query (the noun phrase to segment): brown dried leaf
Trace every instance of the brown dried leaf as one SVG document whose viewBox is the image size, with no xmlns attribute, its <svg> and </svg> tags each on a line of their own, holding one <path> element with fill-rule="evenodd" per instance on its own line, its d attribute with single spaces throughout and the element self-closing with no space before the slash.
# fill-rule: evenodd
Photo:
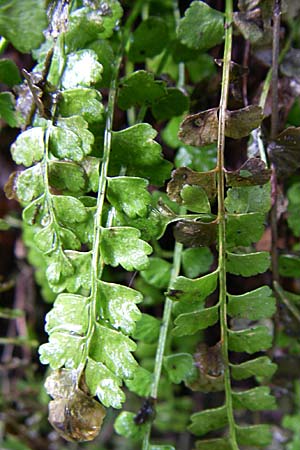
<svg viewBox="0 0 300 450">
<path fill-rule="evenodd" d="M 218 134 L 218 108 L 213 108 L 208 110 L 195 114 L 186 117 L 181 124 L 178 137 L 186 144 L 200 147 L 206 145 L 216 142 Z M 248 135 L 254 129 L 258 127 L 263 119 L 263 113 L 261 108 L 256 105 L 251 105 L 244 108 L 232 111 L 227 111 L 226 116 L 226 120 L 225 135 L 230 138 L 239 139 Z"/>
<path fill-rule="evenodd" d="M 189 220 L 180 220 L 174 228 L 174 234 L 175 240 L 179 242 L 188 247 L 199 247 L 208 246 L 215 243 L 216 239 L 217 221 L 209 222 L 205 222 Z"/>
<path fill-rule="evenodd" d="M 246 40 L 250 40 L 251 43 L 256 43 L 263 38 L 264 35 L 263 22 L 260 8 L 256 8 L 250 11 L 240 12 L 235 12 L 233 15 L 233 20 L 235 25 Z"/>
<path fill-rule="evenodd" d="M 215 345 L 216 346 L 208 347 L 205 343 L 201 343 L 198 348 L 198 352 L 194 354 L 195 364 L 199 371 L 198 379 L 195 380 L 187 386 L 194 391 L 211 392 L 222 391 L 224 388 L 224 364 L 221 351 L 221 344 L 220 342 Z"/>
<path fill-rule="evenodd" d="M 237 171 L 226 171 L 225 174 L 226 178 L 226 182 L 228 186 L 240 186 L 261 185 L 266 183 L 270 180 L 271 174 L 271 170 L 266 168 L 265 163 L 261 159 L 257 158 L 249 158 Z"/>
<path fill-rule="evenodd" d="M 241 12 L 234 13 L 233 18 L 234 23 L 246 40 L 249 40 L 252 44 L 267 45 L 272 43 L 272 32 L 271 21 L 273 9 L 273 0 L 239 0 L 238 5 Z"/>
<path fill-rule="evenodd" d="M 226 116 L 226 121 L 225 136 L 235 139 L 239 139 L 243 137 L 248 136 L 252 130 L 260 126 L 263 119 L 263 113 L 261 107 L 255 105 L 251 105 L 244 108 L 233 111 L 227 111 Z"/>
<path fill-rule="evenodd" d="M 9 200 L 18 200 L 18 198 L 16 192 L 16 185 L 17 179 L 21 172 L 20 171 L 16 171 L 11 173 L 4 187 L 4 191 L 6 196 Z"/>
<path fill-rule="evenodd" d="M 242 102 L 243 99 L 242 94 L 242 80 L 244 76 L 248 73 L 248 67 L 243 67 L 243 66 L 232 61 L 230 63 L 230 91 L 233 98 L 239 102 Z M 223 63 L 223 59 L 215 59 L 216 64 L 222 67 Z"/>
<path fill-rule="evenodd" d="M 172 177 L 167 186 L 167 193 L 170 199 L 180 204 L 182 203 L 182 199 L 180 193 L 184 186 L 187 185 L 199 186 L 204 189 L 210 201 L 211 201 L 215 198 L 217 190 L 216 185 L 216 174 L 215 170 L 210 171 L 206 172 L 196 172 L 189 168 L 185 167 L 180 167 L 172 172 Z"/>
<path fill-rule="evenodd" d="M 272 162 L 275 166 L 278 177 L 283 178 L 289 177 L 291 175 L 300 167 L 300 127 L 289 127 L 279 134 L 276 139 L 269 144 L 268 149 L 269 157 Z"/>
<path fill-rule="evenodd" d="M 185 118 L 181 124 L 178 135 L 179 139 L 183 141 L 185 144 L 200 147 L 213 143 L 217 141 L 218 131 L 218 108 L 214 108 L 195 114 L 190 115 Z"/>
</svg>

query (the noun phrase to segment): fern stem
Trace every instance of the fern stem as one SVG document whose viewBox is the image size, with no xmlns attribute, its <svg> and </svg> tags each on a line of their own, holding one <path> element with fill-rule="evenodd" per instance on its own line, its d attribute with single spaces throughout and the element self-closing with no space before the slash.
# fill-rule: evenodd
<svg viewBox="0 0 300 450">
<path fill-rule="evenodd" d="M 84 369 L 94 331 L 97 314 L 97 304 L 96 300 L 98 285 L 97 287 L 98 280 L 101 276 L 103 268 L 99 249 L 100 247 L 103 207 L 106 193 L 107 177 L 110 158 L 114 112 L 116 100 L 118 75 L 125 47 L 129 37 L 131 27 L 141 8 L 142 2 L 141 0 L 136 3 L 134 8 L 125 25 L 118 53 L 116 57 L 110 85 L 108 101 L 106 113 L 106 122 L 104 136 L 103 154 L 99 177 L 97 203 L 94 218 L 93 244 L 91 270 L 91 294 L 90 292 L 91 305 L 89 315 L 89 323 L 86 338 L 86 343 L 78 369 L 79 373 Z"/>
<path fill-rule="evenodd" d="M 153 399 L 157 399 L 158 390 L 162 367 L 167 338 L 167 335 L 170 322 L 173 301 L 167 297 L 165 302 L 163 315 L 156 354 L 155 360 L 154 375 L 153 381 L 150 394 Z M 174 249 L 173 264 L 171 274 L 170 283 L 170 287 L 174 281 L 179 274 L 180 270 L 182 250 L 183 248 L 182 244 L 176 242 Z M 147 428 L 146 433 L 143 440 L 142 450 L 148 450 L 150 442 L 149 442 L 151 430 L 151 424 L 149 424 Z"/>
<path fill-rule="evenodd" d="M 155 360 L 154 376 L 150 394 L 153 399 L 157 399 L 158 390 L 162 367 L 167 338 L 168 330 L 170 322 L 172 309 L 172 300 L 166 297 L 163 314 Z M 180 242 L 176 242 L 174 248 L 173 262 L 169 286 L 171 286 L 179 274 L 180 272 L 181 261 L 183 246 Z M 147 426 L 142 445 L 142 450 L 148 450 L 150 445 L 151 423 Z M 173 11 L 176 24 L 179 25 L 180 13 L 177 0 L 173 0 Z M 179 63 L 179 74 L 178 87 L 182 87 L 184 84 L 184 63 Z M 186 209 L 181 206 L 179 214 L 186 214 Z"/>
<path fill-rule="evenodd" d="M 224 201 L 225 193 L 224 168 L 225 130 L 226 111 L 227 107 L 229 86 L 230 68 L 232 45 L 232 15 L 233 11 L 232 0 L 226 0 L 226 8 L 225 15 L 226 19 L 225 28 L 225 42 L 223 62 L 222 87 L 221 91 L 218 133 L 218 162 L 217 166 L 218 184 L 218 212 L 219 228 L 218 226 L 219 238 L 218 250 L 219 256 L 219 279 L 220 323 L 221 331 L 222 353 L 225 368 L 224 373 L 225 398 L 229 429 L 229 433 L 231 444 L 233 450 L 238 450 L 236 438 L 235 425 L 233 411 L 231 386 L 230 375 L 228 351 L 228 339 L 226 289 L 226 230 L 225 205 Z"/>
</svg>

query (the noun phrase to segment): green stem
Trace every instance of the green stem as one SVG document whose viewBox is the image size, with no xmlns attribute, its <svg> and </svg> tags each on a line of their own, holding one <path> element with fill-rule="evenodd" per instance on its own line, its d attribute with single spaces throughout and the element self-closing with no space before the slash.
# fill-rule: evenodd
<svg viewBox="0 0 300 450">
<path fill-rule="evenodd" d="M 161 374 L 162 365 L 165 347 L 168 329 L 170 321 L 172 305 L 174 303 L 168 297 L 166 299 L 160 332 L 157 349 L 155 363 L 154 378 L 151 391 L 151 397 L 157 398 L 158 387 Z M 181 261 L 181 257 L 183 246 L 178 241 L 175 245 L 174 252 L 173 263 L 170 280 L 170 287 L 174 283 L 175 279 L 179 276 Z"/>
<path fill-rule="evenodd" d="M 114 114 L 114 110 L 116 98 L 116 87 L 120 64 L 122 59 L 122 53 L 120 52 L 115 63 L 110 86 L 106 115 L 106 123 L 104 137 L 104 144 L 102 161 L 99 178 L 97 202 L 94 218 L 94 232 L 91 269 L 91 287 L 90 300 L 89 323 L 86 338 L 86 343 L 78 369 L 79 373 L 84 369 L 94 331 L 97 314 L 96 306 L 97 306 L 96 298 L 97 296 L 98 280 L 101 276 L 102 264 L 100 264 L 100 254 L 99 249 L 100 245 L 103 208 L 106 192 L 106 188 L 108 169 L 110 157 L 112 136 L 112 127 Z"/>
<path fill-rule="evenodd" d="M 230 442 L 233 450 L 238 450 L 235 427 L 232 398 L 228 351 L 228 332 L 227 319 L 226 278 L 226 228 L 225 205 L 224 201 L 225 193 L 224 168 L 225 130 L 226 111 L 227 107 L 230 76 L 230 67 L 232 47 L 232 17 L 233 11 L 232 0 L 226 0 L 226 9 L 225 14 L 226 18 L 225 45 L 224 50 L 221 98 L 219 108 L 218 147 L 218 164 L 217 168 L 218 186 L 218 215 L 219 225 L 218 229 L 219 235 L 218 243 L 219 263 L 219 291 L 220 313 L 221 340 L 222 344 L 222 353 L 224 364 L 224 376 L 225 398 L 228 421 Z"/>
<path fill-rule="evenodd" d="M 141 8 L 142 1 L 138 1 L 135 6 L 124 27 L 124 30 L 119 51 L 115 61 L 110 87 L 106 115 L 106 123 L 104 135 L 104 141 L 102 161 L 99 178 L 96 210 L 94 218 L 93 244 L 91 270 L 91 284 L 89 320 L 88 328 L 86 338 L 86 343 L 78 369 L 79 374 L 84 369 L 94 331 L 97 315 L 97 301 L 96 303 L 98 285 L 98 281 L 101 277 L 103 266 L 100 255 L 100 246 L 102 222 L 104 199 L 105 201 L 108 170 L 111 149 L 112 135 L 112 130 L 117 90 L 117 83 L 120 65 L 122 60 L 124 49 L 129 37 L 131 27 Z"/>
<path fill-rule="evenodd" d="M 164 309 L 156 353 L 154 372 L 154 376 L 150 394 L 153 399 L 157 399 L 158 390 L 162 367 L 164 354 L 166 349 L 167 337 L 171 316 L 172 308 L 172 300 L 167 297 L 165 302 Z M 181 261 L 183 245 L 176 241 L 174 249 L 173 263 L 169 285 L 171 287 L 180 272 Z M 151 423 L 149 423 L 145 433 L 142 446 L 142 450 L 148 450 L 150 445 Z M 173 10 L 176 24 L 178 25 L 180 18 L 180 14 L 177 0 L 173 0 Z M 179 77 L 180 83 L 184 84 L 184 64 L 181 64 L 181 77 Z M 180 214 L 186 214 L 186 209 L 183 207 L 180 208 Z M 178 86 L 182 88 L 182 85 Z"/>
<path fill-rule="evenodd" d="M 165 302 L 163 316 L 155 359 L 154 376 L 150 394 L 153 399 L 157 399 L 158 390 L 162 367 L 167 338 L 168 330 L 170 322 L 173 301 L 167 297 Z M 178 241 L 175 245 L 174 251 L 173 264 L 171 274 L 170 282 L 169 286 L 171 286 L 180 272 L 181 258 L 183 246 Z M 150 442 L 151 424 L 149 424 L 147 428 L 146 433 L 143 440 L 142 450 L 148 450 Z"/>
</svg>

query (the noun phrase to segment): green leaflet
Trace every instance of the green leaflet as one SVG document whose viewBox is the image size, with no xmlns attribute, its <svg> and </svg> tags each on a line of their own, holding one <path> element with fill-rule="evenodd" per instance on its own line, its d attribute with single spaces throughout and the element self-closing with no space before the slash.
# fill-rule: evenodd
<svg viewBox="0 0 300 450">
<path fill-rule="evenodd" d="M 194 170 L 203 171 L 209 171 L 215 168 L 216 160 L 216 148 L 215 144 L 209 145 L 204 147 L 198 148 L 181 144 L 181 145 L 176 154 L 175 161 L 175 165 L 177 168 L 182 167 L 188 167 Z"/>
<path fill-rule="evenodd" d="M 153 381 L 153 374 L 149 371 L 140 366 L 136 369 L 136 370 L 132 379 L 125 380 L 125 383 L 128 388 L 131 392 L 133 392 L 142 397 L 147 397 L 150 395 L 151 385 Z"/>
<path fill-rule="evenodd" d="M 51 222 L 47 227 L 40 229 L 36 234 L 34 238 L 37 246 L 40 250 L 46 254 L 50 253 L 57 248 L 59 242 L 66 248 L 73 249 L 75 250 L 80 248 L 80 242 L 75 235 L 75 234 L 66 228 L 60 227 L 56 231 L 56 227 Z"/>
<path fill-rule="evenodd" d="M 127 167 L 126 173 L 130 176 L 140 176 L 148 179 L 153 184 L 161 185 L 170 174 L 171 164 L 162 158 L 161 153 L 161 148 L 159 144 L 153 140 L 158 133 L 148 124 L 142 123 L 133 126 L 121 131 L 113 132 L 112 141 L 112 148 L 111 161 L 109 171 L 110 175 L 118 175 L 122 165 Z"/>
<path fill-rule="evenodd" d="M 157 98 L 152 107 L 152 112 L 155 118 L 159 121 L 169 119 L 175 115 L 178 116 L 187 110 L 188 110 L 189 104 L 188 97 L 180 90 L 176 88 L 167 88 L 165 95 Z"/>
<path fill-rule="evenodd" d="M 87 43 L 94 41 L 99 38 L 103 39 L 108 38 L 113 34 L 114 29 L 122 15 L 123 11 L 120 3 L 116 0 L 110 0 L 105 3 L 105 7 L 99 4 L 87 6 L 77 9 L 70 14 L 69 25 L 66 35 L 66 43 L 70 51 L 85 47 Z"/>
<path fill-rule="evenodd" d="M 244 213 L 257 212 L 264 213 L 268 212 L 271 206 L 270 201 L 270 183 L 259 186 L 250 186 L 236 187 L 228 189 L 227 194 L 225 201 L 225 205 L 228 212 L 231 213 L 241 214 Z"/>
<path fill-rule="evenodd" d="M 280 255 L 279 260 L 279 269 L 280 275 L 287 277 L 296 277 L 298 278 L 300 274 L 300 257 L 297 255 L 289 254 L 285 254 L 287 255 Z"/>
<path fill-rule="evenodd" d="M 195 366 L 193 357 L 187 353 L 180 353 L 176 354 L 170 355 L 164 358 L 164 366 L 167 372 L 170 379 L 173 383 L 178 384 L 183 381 L 189 378 L 193 378 L 197 376 L 197 370 Z"/>
<path fill-rule="evenodd" d="M 57 293 L 61 292 L 65 289 L 66 281 L 74 272 L 74 268 L 64 252 L 61 247 L 57 247 L 59 248 L 55 248 L 44 256 L 46 261 L 46 274 L 47 280 L 51 289 Z"/>
<path fill-rule="evenodd" d="M 53 309 L 46 315 L 46 330 L 49 334 L 61 331 L 65 331 L 78 336 L 86 334 L 88 326 L 88 300 L 82 296 L 71 294 L 59 294 L 55 300 Z"/>
<path fill-rule="evenodd" d="M 253 376 L 270 378 L 273 375 L 277 368 L 277 365 L 273 363 L 267 356 L 262 356 L 255 359 L 253 359 L 237 365 L 231 365 L 231 374 L 234 379 L 239 380 L 247 378 Z"/>
<path fill-rule="evenodd" d="M 275 313 L 276 307 L 276 303 L 275 299 L 272 295 L 272 290 L 267 286 L 263 286 L 259 288 L 241 295 L 232 295 L 228 294 L 228 313 L 230 316 L 249 319 L 250 320 L 256 320 L 264 318 L 271 317 Z"/>
<path fill-rule="evenodd" d="M 18 117 L 15 110 L 15 100 L 13 96 L 10 92 L 1 92 L 0 95 L 0 116 L 10 127 L 14 127 L 18 126 Z"/>
<path fill-rule="evenodd" d="M 79 365 L 81 357 L 85 342 L 81 337 L 76 335 L 72 335 L 68 333 L 60 332 L 53 332 L 49 337 L 49 343 L 43 344 L 39 347 L 40 360 L 42 364 L 49 364 L 53 370 L 58 369 L 64 366 L 67 368 L 75 368 Z"/>
<path fill-rule="evenodd" d="M 170 288 L 167 294 L 172 300 L 179 300 L 179 302 L 174 305 L 174 312 L 176 315 L 183 313 L 190 312 L 204 305 L 204 300 L 217 288 L 218 270 L 209 274 L 196 279 L 191 279 L 180 276 L 175 279 Z"/>
<path fill-rule="evenodd" d="M 103 70 L 101 80 L 97 82 L 97 87 L 109 87 L 110 85 L 115 59 L 115 55 L 112 47 L 109 41 L 101 39 L 102 40 L 97 40 L 89 44 L 88 47 L 92 49 L 97 54 L 98 60 L 102 62 Z"/>
<path fill-rule="evenodd" d="M 219 305 L 209 308 L 205 308 L 199 311 L 194 311 L 190 313 L 184 313 L 179 315 L 174 321 L 175 327 L 173 330 L 173 334 L 176 336 L 181 336 L 193 334 L 200 330 L 205 329 L 213 325 L 218 321 L 219 315 Z"/>
<path fill-rule="evenodd" d="M 130 60 L 134 62 L 143 62 L 146 58 L 150 58 L 160 53 L 165 47 L 168 41 L 168 29 L 163 19 L 158 17 L 149 17 L 140 24 L 133 33 L 128 55 Z"/>
<path fill-rule="evenodd" d="M 111 228 L 102 228 L 100 247 L 102 256 L 105 263 L 115 267 L 120 264 L 125 269 L 129 271 L 134 269 L 139 270 L 145 269 L 148 265 L 148 256 L 152 251 L 151 245 L 140 239 L 140 233 L 137 229 L 130 227 L 111 227 Z M 124 248 L 127 248 L 126 253 L 124 253 Z"/>
<path fill-rule="evenodd" d="M 122 383 L 121 379 L 117 376 L 103 364 L 101 362 L 97 362 L 90 358 L 88 358 L 87 364 L 85 372 L 85 379 L 88 386 L 91 394 L 96 395 L 102 404 L 107 407 L 111 406 L 115 408 L 121 408 L 122 403 L 126 400 L 123 391 L 119 388 Z"/>
<path fill-rule="evenodd" d="M 194 212 L 207 213 L 211 213 L 211 207 L 208 198 L 204 189 L 198 186 L 185 185 L 180 193 L 182 200 L 183 205 L 189 210 Z"/>
<path fill-rule="evenodd" d="M 109 178 L 108 181 L 107 197 L 112 206 L 123 211 L 128 217 L 133 218 L 138 216 L 143 217 L 147 215 L 149 206 L 151 201 L 151 194 L 147 191 L 148 181 L 144 179 L 135 177 L 127 177 L 123 176 L 121 177 Z"/>
<path fill-rule="evenodd" d="M 97 122 L 101 120 L 103 116 L 103 106 L 101 102 L 101 96 L 99 92 L 93 89 L 80 87 L 82 88 L 76 88 L 63 91 L 61 99 L 59 103 L 59 113 L 61 117 L 67 117 L 80 115 L 89 123 Z"/>
<path fill-rule="evenodd" d="M 272 336 L 271 332 L 267 327 L 263 326 L 257 326 L 249 329 L 238 331 L 233 331 L 229 330 L 229 346 L 230 350 L 238 352 L 246 352 L 250 354 L 254 353 L 258 351 L 265 350 L 271 347 L 272 343 Z"/>
<path fill-rule="evenodd" d="M 161 289 L 163 288 L 167 288 L 169 284 L 170 278 L 171 264 L 165 260 L 161 258 L 155 257 L 149 257 L 149 267 L 145 270 L 141 271 L 141 275 L 144 280 L 149 284 L 156 287 Z"/>
<path fill-rule="evenodd" d="M 159 211 L 155 208 L 149 207 L 149 213 L 144 217 L 139 217 L 131 219 L 126 215 L 120 212 L 121 211 L 116 211 L 115 218 L 115 224 L 119 226 L 128 226 L 133 227 L 141 231 L 141 238 L 146 241 L 150 241 L 153 239 L 159 239 L 163 235 L 166 228 L 169 222 L 169 217 L 165 217 L 161 215 Z"/>
<path fill-rule="evenodd" d="M 120 435 L 121 435 L 134 440 L 135 441 L 141 441 L 146 431 L 146 424 L 136 425 L 134 421 L 135 414 L 131 412 L 123 411 L 117 418 L 114 424 L 115 431 Z"/>
<path fill-rule="evenodd" d="M 209 269 L 213 262 L 213 255 L 208 247 L 204 247 L 200 248 L 190 248 L 183 251 L 182 256 L 182 264 L 185 275 L 190 278 L 194 278 L 204 273 L 209 271 Z"/>
<path fill-rule="evenodd" d="M 136 344 L 130 339 L 121 333 L 110 329 L 102 325 L 96 324 L 93 338 L 90 349 L 90 357 L 96 361 L 104 363 L 106 367 L 112 371 L 116 376 L 124 378 L 132 378 L 133 375 L 137 366 L 137 363 L 131 354 L 136 348 Z"/>
<path fill-rule="evenodd" d="M 237 392 L 233 392 L 232 398 L 233 400 L 233 404 L 235 408 L 244 408 L 248 409 L 252 411 L 263 410 L 269 409 L 272 410 L 276 409 L 276 404 L 275 399 L 270 393 L 270 388 L 265 386 L 260 386 L 245 391 Z"/>
<path fill-rule="evenodd" d="M 142 296 L 139 292 L 127 287 L 112 283 L 106 283 L 101 280 L 98 284 L 99 288 L 98 293 L 98 300 L 100 317 L 106 320 L 108 320 L 115 329 L 120 329 L 125 334 L 132 334 L 135 328 L 135 322 L 141 318 L 141 313 L 135 304 L 142 302 Z"/>
<path fill-rule="evenodd" d="M 148 314 L 143 313 L 139 321 L 137 322 L 135 331 L 133 335 L 134 338 L 142 341 L 149 344 L 155 343 L 157 341 L 161 324 L 160 320 Z"/>
<path fill-rule="evenodd" d="M 66 278 L 65 283 L 65 287 L 67 291 L 72 293 L 76 293 L 81 290 L 88 295 L 91 284 L 90 273 L 91 263 L 92 257 L 91 252 L 83 252 L 71 250 L 66 250 L 65 253 L 67 257 L 73 268 L 73 273 Z"/>
<path fill-rule="evenodd" d="M 13 187 L 16 196 L 20 202 L 25 204 L 31 201 L 42 194 L 44 190 L 43 180 L 43 176 L 41 164 L 36 164 L 36 165 L 28 169 L 21 172 L 16 172 L 13 182 Z"/>
<path fill-rule="evenodd" d="M 35 162 L 39 161 L 43 158 L 44 150 L 44 129 L 41 127 L 36 127 L 27 130 L 20 134 L 16 140 L 11 147 L 11 151 L 14 161 L 18 164 L 22 164 L 27 167 L 31 166 Z"/>
<path fill-rule="evenodd" d="M 201 1 L 193 1 L 185 13 L 185 17 L 180 20 L 177 32 L 178 37 L 182 43 L 187 45 L 188 47 L 203 51 L 213 47 L 222 42 L 224 33 L 224 17 L 222 13 L 210 7 L 205 3 Z"/>
<path fill-rule="evenodd" d="M 2 0 L 0 6 L 0 34 L 10 41 L 19 52 L 27 53 L 41 44 L 44 39 L 43 32 L 47 25 L 47 17 L 44 2 L 41 0 L 25 0 L 21 2 L 17 0 L 10 1 L 8 0 Z"/>
<path fill-rule="evenodd" d="M 240 445 L 252 445 L 260 447 L 264 447 L 270 443 L 272 439 L 272 434 L 269 426 L 263 424 L 261 425 L 256 425 L 241 427 L 236 425 L 237 440 Z"/>
<path fill-rule="evenodd" d="M 87 213 L 85 208 L 81 201 L 74 197 L 68 196 L 60 196 L 56 195 L 52 196 L 52 200 L 53 204 L 56 214 L 57 218 L 61 224 L 67 226 L 74 223 L 80 222 L 84 222 L 87 218 Z"/>
<path fill-rule="evenodd" d="M 211 431 L 216 430 L 223 427 L 227 425 L 227 415 L 226 406 L 222 406 L 217 408 L 205 410 L 198 413 L 193 414 L 191 417 L 192 422 L 188 429 L 197 436 L 201 436 Z"/>
<path fill-rule="evenodd" d="M 1 83 L 8 85 L 9 87 L 13 87 L 13 86 L 21 83 L 21 79 L 18 67 L 17 66 L 12 60 L 4 58 L 0 60 L 0 79 Z"/>
<path fill-rule="evenodd" d="M 89 191 L 97 192 L 98 188 L 99 168 L 100 163 L 100 159 L 96 157 L 90 156 L 86 156 L 80 163 L 80 165 L 83 169 L 87 178 L 87 185 L 86 190 Z M 93 199 L 89 197 L 88 198 L 88 202 L 87 206 L 92 206 L 93 204 Z"/>
<path fill-rule="evenodd" d="M 95 83 L 101 79 L 102 65 L 98 62 L 96 53 L 90 49 L 85 49 L 69 54 L 67 58 L 66 67 L 63 74 L 62 81 L 62 87 L 65 89 L 72 89 L 83 86 L 84 87 L 88 87 Z"/>
<path fill-rule="evenodd" d="M 294 235 L 298 237 L 300 236 L 300 230 L 299 219 L 298 221 L 300 210 L 299 199 L 300 187 L 300 183 L 294 183 L 288 190 L 287 194 L 289 203 L 288 204 L 288 224 L 291 229 L 292 230 Z"/>
<path fill-rule="evenodd" d="M 167 94 L 165 84 L 161 81 L 155 81 L 152 73 L 143 70 L 139 70 L 127 76 L 120 81 L 118 99 L 118 104 L 121 109 L 125 110 L 133 106 L 152 105 L 154 101 Z"/>
<path fill-rule="evenodd" d="M 248 246 L 258 241 L 261 237 L 264 231 L 265 214 L 261 213 L 249 213 L 245 214 L 227 214 L 227 228 L 226 233 L 227 245 L 228 247 L 243 246 Z"/>
<path fill-rule="evenodd" d="M 81 166 L 77 164 L 72 162 L 62 161 L 51 161 L 49 164 L 49 182 L 51 186 L 62 191 L 67 194 L 67 193 L 80 194 L 84 192 L 88 189 L 88 182 L 87 175 L 85 171 Z"/>
<path fill-rule="evenodd" d="M 57 126 L 51 128 L 50 143 L 49 147 L 54 156 L 61 159 L 67 158 L 76 161 L 81 161 L 85 155 L 88 155 L 92 149 L 91 147 L 94 142 L 94 136 L 88 129 L 88 123 L 80 116 L 72 116 L 67 118 L 62 118 L 57 121 Z"/>
<path fill-rule="evenodd" d="M 227 252 L 227 269 L 229 273 L 236 275 L 241 275 L 247 277 L 255 275 L 261 273 L 265 272 L 269 268 L 270 262 L 270 256 L 268 252 L 260 252 L 244 254 L 235 253 Z"/>
</svg>

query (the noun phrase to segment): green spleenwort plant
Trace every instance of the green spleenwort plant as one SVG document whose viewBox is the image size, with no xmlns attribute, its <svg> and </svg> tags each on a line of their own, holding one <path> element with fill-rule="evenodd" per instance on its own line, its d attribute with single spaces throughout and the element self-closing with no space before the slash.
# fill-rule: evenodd
<svg viewBox="0 0 300 450">
<path fill-rule="evenodd" d="M 223 63 L 223 73 L 217 132 L 218 150 L 218 160 L 216 169 L 218 209 L 217 223 L 218 233 L 218 266 L 215 272 L 195 280 L 190 280 L 179 277 L 172 286 L 173 297 L 182 305 L 176 319 L 174 332 L 180 335 L 195 333 L 198 329 L 204 329 L 220 320 L 220 357 L 222 368 L 218 368 L 214 376 L 223 378 L 225 397 L 225 403 L 216 408 L 193 414 L 190 430 L 199 437 L 211 431 L 228 426 L 228 434 L 221 438 L 198 441 L 196 448 L 219 448 L 238 449 L 240 445 L 266 446 L 270 440 L 271 436 L 266 425 L 241 426 L 235 422 L 234 409 L 244 408 L 252 410 L 271 409 L 276 408 L 274 399 L 270 394 L 269 388 L 263 386 L 244 391 L 232 390 L 232 378 L 238 380 L 247 378 L 256 372 L 256 368 L 261 365 L 265 376 L 273 373 L 275 367 L 267 357 L 256 358 L 240 364 L 231 364 L 227 351 L 244 352 L 251 354 L 269 348 L 272 342 L 272 335 L 269 329 L 261 324 L 241 329 L 228 327 L 228 314 L 238 323 L 239 318 L 258 320 L 272 316 L 275 310 L 275 302 L 269 287 L 263 286 L 241 295 L 233 295 L 227 292 L 226 285 L 227 273 L 245 276 L 251 276 L 266 271 L 269 266 L 269 255 L 265 252 L 254 252 L 248 247 L 260 238 L 263 230 L 264 215 L 269 209 L 269 195 L 268 178 L 255 180 L 254 171 L 250 164 L 242 168 L 233 176 L 226 175 L 228 190 L 225 200 L 224 158 L 225 135 L 233 136 L 228 122 L 227 103 L 229 85 L 232 37 L 232 2 L 228 0 L 226 4 L 225 23 L 225 43 Z M 217 289 L 217 282 L 219 290 L 219 299 L 217 305 L 207 308 L 204 303 L 205 298 Z M 193 286 L 194 290 L 193 300 L 188 290 Z M 187 311 L 184 310 L 183 304 L 187 304 Z M 255 167 L 259 161 L 253 161 Z"/>
</svg>

